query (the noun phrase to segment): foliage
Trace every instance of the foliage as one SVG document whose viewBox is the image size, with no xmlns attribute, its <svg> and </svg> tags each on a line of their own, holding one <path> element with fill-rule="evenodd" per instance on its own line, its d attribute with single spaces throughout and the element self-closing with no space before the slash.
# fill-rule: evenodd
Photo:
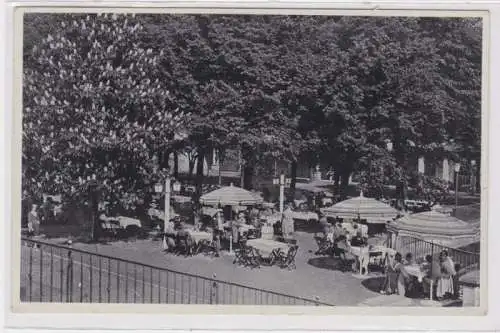
<svg viewBox="0 0 500 333">
<path fill-rule="evenodd" d="M 143 27 L 136 18 L 129 16 L 107 15 L 100 16 L 88 15 L 60 21 L 61 28 L 56 35 L 50 34 L 34 47 L 32 53 L 28 58 L 24 78 L 24 140 L 23 148 L 26 179 L 34 179 L 39 190 L 70 195 L 76 192 L 94 174 L 110 193 L 147 186 L 147 177 L 153 170 L 149 162 L 156 151 L 168 149 L 184 119 L 182 113 L 178 113 L 175 102 L 165 84 L 165 79 L 158 67 L 162 51 L 158 49 L 145 48 L 142 42 Z"/>
<path fill-rule="evenodd" d="M 344 185 L 352 171 L 360 172 L 363 189 L 375 196 L 384 196 L 384 184 L 396 182 L 403 198 L 406 186 L 415 185 L 411 162 L 419 157 L 479 160 L 480 149 L 481 61 L 481 26 L 477 19 L 396 17 L 142 15 L 61 15 L 27 16 L 24 85 L 23 189 L 34 194 L 43 190 L 71 195 L 85 192 L 81 187 L 94 173 L 107 194 L 143 192 L 161 177 L 157 168 L 168 168 L 169 154 L 187 152 L 200 162 L 215 149 L 224 157 L 238 151 L 243 162 L 244 186 L 250 189 L 255 173 L 269 175 L 275 159 L 293 162 L 305 160 L 312 165 L 319 161 L 334 169 Z M 446 193 L 438 180 L 426 177 L 420 182 L 422 195 L 438 201 Z M 199 195 L 203 179 L 203 169 L 196 170 Z M 41 33 L 35 28 L 42 23 L 48 24 Z M 394 143 L 392 152 L 385 149 L 388 141 Z"/>
</svg>

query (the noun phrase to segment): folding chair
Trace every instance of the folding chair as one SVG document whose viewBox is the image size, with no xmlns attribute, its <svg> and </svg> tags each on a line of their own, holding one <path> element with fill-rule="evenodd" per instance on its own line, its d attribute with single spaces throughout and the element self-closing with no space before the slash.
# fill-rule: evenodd
<svg viewBox="0 0 500 333">
<path fill-rule="evenodd" d="M 278 262 L 280 267 L 290 269 L 288 270 L 296 269 L 295 258 L 298 251 L 298 245 L 295 245 L 290 247 L 286 254 L 284 252 L 280 252 L 280 254 L 277 259 Z"/>
</svg>

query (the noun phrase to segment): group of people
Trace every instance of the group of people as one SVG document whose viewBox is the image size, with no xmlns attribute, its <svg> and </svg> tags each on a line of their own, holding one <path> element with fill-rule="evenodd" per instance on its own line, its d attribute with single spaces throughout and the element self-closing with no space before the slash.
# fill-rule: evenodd
<svg viewBox="0 0 500 333">
<path fill-rule="evenodd" d="M 346 241 L 349 245 L 354 246 L 362 246 L 367 245 L 367 239 L 363 233 L 362 229 L 356 224 L 353 224 L 353 232 L 351 232 L 344 227 L 340 221 L 334 221 L 333 225 L 329 223 L 326 217 L 321 217 L 319 222 L 322 227 L 324 236 L 327 242 L 331 243 L 333 245 L 337 240 L 341 239 Z"/>
<path fill-rule="evenodd" d="M 407 267 L 412 266 L 416 264 L 412 254 L 408 253 L 403 260 L 401 253 L 388 253 L 385 265 L 385 279 L 381 291 L 382 294 L 397 294 L 407 296 L 423 293 L 424 297 L 429 298 L 433 295 L 435 295 L 434 299 L 439 300 L 453 297 L 455 293 L 454 288 L 454 277 L 456 274 L 455 266 L 447 251 L 443 249 L 436 260 L 430 255 L 425 256 L 425 261 L 420 267 L 424 276 L 420 285 L 418 278 L 408 273 Z M 435 285 L 435 290 L 430 289 Z"/>
</svg>

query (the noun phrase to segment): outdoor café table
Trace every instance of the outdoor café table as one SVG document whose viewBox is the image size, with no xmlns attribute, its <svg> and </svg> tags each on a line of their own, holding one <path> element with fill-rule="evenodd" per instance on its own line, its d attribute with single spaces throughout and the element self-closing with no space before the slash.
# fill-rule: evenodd
<svg viewBox="0 0 500 333">
<path fill-rule="evenodd" d="M 412 264 L 414 265 L 408 265 L 404 266 L 405 271 L 410 275 L 416 277 L 419 283 L 422 283 L 424 278 L 426 274 L 422 270 L 421 266 L 417 264 Z M 431 278 L 430 283 L 430 300 L 432 300 L 433 294 L 433 281 Z"/>
<path fill-rule="evenodd" d="M 212 239 L 212 234 L 208 232 L 200 231 L 189 230 L 189 233 L 195 243 L 197 243 L 202 240 L 206 240 L 211 241 Z"/>
<path fill-rule="evenodd" d="M 406 272 L 410 275 L 417 277 L 417 278 L 420 284 L 422 282 L 424 277 L 425 277 L 425 273 L 424 273 L 419 265 L 415 264 L 413 265 L 406 265 L 405 268 Z"/>
<path fill-rule="evenodd" d="M 382 258 L 385 258 L 385 253 L 387 252 L 387 248 L 383 246 L 368 246 L 362 247 L 354 246 L 350 246 L 350 253 L 355 256 L 360 264 L 360 270 L 363 265 L 363 263 L 366 269 L 366 273 L 368 273 L 368 268 L 367 268 L 370 258 L 371 255 L 381 255 Z"/>
<path fill-rule="evenodd" d="M 266 239 L 258 238 L 260 239 L 252 239 L 247 241 L 247 245 L 252 247 L 259 251 L 259 253 L 263 256 L 270 256 L 273 251 L 276 250 L 280 250 L 283 252 L 287 253 L 289 248 L 289 244 Z"/>
<path fill-rule="evenodd" d="M 291 214 L 291 215 L 294 220 L 313 221 L 319 221 L 318 214 L 314 212 L 302 211 L 293 211 Z"/>
<path fill-rule="evenodd" d="M 136 226 L 140 228 L 141 226 L 141 221 L 137 219 L 132 218 L 123 216 L 118 216 L 116 219 L 122 228 L 126 228 L 129 226 Z"/>
<path fill-rule="evenodd" d="M 235 226 L 237 227 L 240 234 L 244 232 L 248 232 L 250 230 L 255 229 L 255 227 L 251 225 L 244 224 L 240 224 L 235 222 L 233 222 L 233 226 Z M 224 228 L 229 229 L 231 228 L 231 224 L 229 223 L 224 223 L 223 226 Z"/>
</svg>

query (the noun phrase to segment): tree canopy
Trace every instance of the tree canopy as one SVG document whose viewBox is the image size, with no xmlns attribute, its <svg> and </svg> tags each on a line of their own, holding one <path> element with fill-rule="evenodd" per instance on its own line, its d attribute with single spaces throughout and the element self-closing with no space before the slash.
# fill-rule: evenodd
<svg viewBox="0 0 500 333">
<path fill-rule="evenodd" d="M 241 151 L 245 187 L 251 188 L 255 174 L 259 169 L 270 169 L 269 160 L 279 159 L 291 162 L 293 179 L 297 161 L 306 160 L 312 165 L 320 161 L 335 170 L 344 183 L 352 172 L 360 172 L 365 186 L 375 189 L 388 182 L 396 182 L 403 198 L 405 189 L 415 177 L 408 163 L 421 155 L 433 159 L 446 155 L 453 159 L 480 159 L 481 69 L 481 21 L 473 18 L 281 16 L 199 15 L 107 15 L 27 14 L 25 20 L 23 151 L 24 189 L 31 192 L 49 191 L 74 195 L 85 178 L 94 176 L 106 185 L 109 193 L 143 193 L 155 179 L 159 167 L 168 169 L 169 155 L 189 151 L 201 161 L 214 149 L 222 153 L 233 149 Z M 203 178 L 203 168 L 196 171 L 200 192 Z M 394 143 L 392 152 L 385 149 L 388 141 Z M 43 31 L 37 30 L 40 22 L 47 23 Z M 426 180 L 424 184 L 436 184 L 434 180 Z"/>
</svg>

